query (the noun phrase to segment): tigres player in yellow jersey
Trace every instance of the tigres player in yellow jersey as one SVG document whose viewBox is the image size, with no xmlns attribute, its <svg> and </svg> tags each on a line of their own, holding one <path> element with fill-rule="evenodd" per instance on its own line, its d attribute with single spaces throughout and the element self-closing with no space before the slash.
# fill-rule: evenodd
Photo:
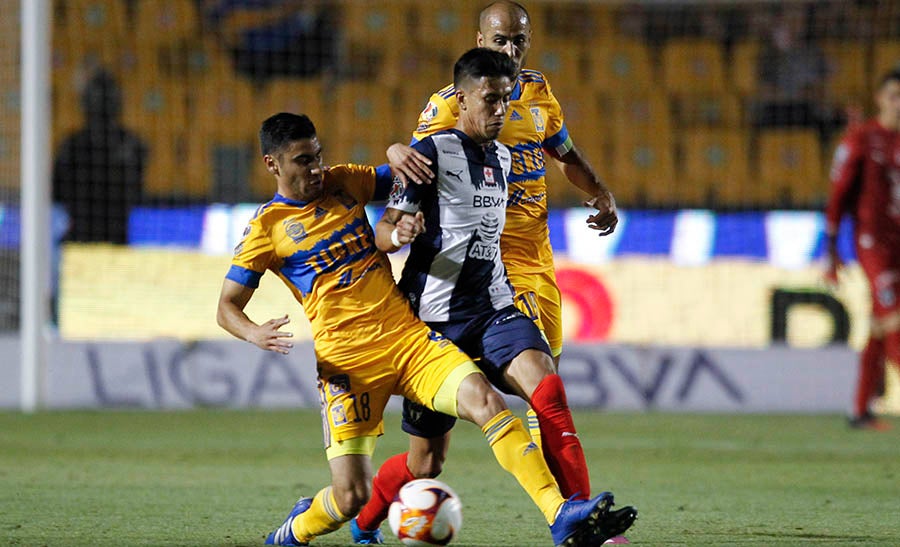
<svg viewBox="0 0 900 547">
<path fill-rule="evenodd" d="M 287 353 L 291 350 L 290 334 L 280 329 L 289 322 L 287 315 L 258 325 L 243 312 L 264 273 L 271 270 L 287 285 L 310 319 L 314 336 L 326 450 L 333 483 L 313 496 L 299 499 L 281 526 L 268 536 L 266 544 L 305 545 L 315 537 L 332 531 L 354 516 L 369 497 L 372 477 L 371 459 L 376 437 L 383 432 L 382 412 L 391 394 L 400 394 L 434 410 L 466 419 L 480 425 L 500 465 L 512 473 L 542 511 L 554 536 L 576 539 L 594 534 L 597 508 L 589 502 L 566 501 L 521 421 L 513 416 L 473 362 L 450 342 L 418 320 L 394 283 L 387 258 L 375 248 L 373 232 L 363 208 L 370 199 L 386 199 L 393 185 L 389 169 L 347 165 L 325 168 L 313 123 L 305 116 L 283 113 L 265 120 L 259 133 L 266 166 L 277 182 L 277 192 L 272 201 L 260 207 L 237 248 L 218 301 L 217 320 L 226 331 L 265 350 Z M 410 243 L 424 228 L 421 215 L 397 224 L 396 237 L 402 244 Z"/>
<path fill-rule="evenodd" d="M 545 180 L 546 154 L 557 160 L 569 181 L 592 197 L 586 204 L 599 211 L 588 219 L 588 224 L 602 235 L 611 234 L 617 222 L 615 202 L 611 194 L 576 147 L 568 133 L 561 108 L 546 77 L 541 72 L 522 68 L 531 42 L 531 21 L 525 8 L 515 2 L 501 1 L 490 4 L 481 12 L 476 44 L 508 54 L 517 64 L 520 71 L 511 98 L 508 116 L 498 140 L 510 149 L 512 156 L 512 173 L 509 179 L 509 195 L 505 227 L 501 240 L 502 255 L 510 280 L 516 291 L 516 305 L 536 322 L 545 334 L 556 362 L 562 350 L 561 298 L 556 282 L 548 227 L 547 188 Z M 453 86 L 449 85 L 432 95 L 420 117 L 413 138 L 414 142 L 434 133 L 454 126 L 460 113 Z M 428 176 L 425 169 L 417 169 L 417 158 L 409 153 L 406 164 L 423 178 Z"/>
</svg>

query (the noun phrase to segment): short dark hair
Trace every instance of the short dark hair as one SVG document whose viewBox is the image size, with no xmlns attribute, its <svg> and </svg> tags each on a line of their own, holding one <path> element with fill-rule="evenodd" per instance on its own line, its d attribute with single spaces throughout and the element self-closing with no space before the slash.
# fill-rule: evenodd
<svg viewBox="0 0 900 547">
<path fill-rule="evenodd" d="M 309 117 L 303 114 L 283 113 L 273 115 L 266 119 L 262 124 L 259 134 L 262 155 L 271 155 L 279 153 L 291 142 L 299 140 L 312 138 L 316 136 L 316 129 Z"/>
<path fill-rule="evenodd" d="M 475 80 L 485 77 L 491 78 L 506 77 L 513 81 L 517 78 L 518 68 L 515 63 L 508 55 L 485 48 L 479 48 L 470 49 L 458 59 L 454 67 L 454 86 L 458 88 L 466 80 L 471 79 Z"/>
<path fill-rule="evenodd" d="M 896 82 L 900 83 L 900 64 L 888 72 L 883 75 L 879 81 L 878 89 L 880 89 L 890 82 L 896 81 Z"/>
</svg>

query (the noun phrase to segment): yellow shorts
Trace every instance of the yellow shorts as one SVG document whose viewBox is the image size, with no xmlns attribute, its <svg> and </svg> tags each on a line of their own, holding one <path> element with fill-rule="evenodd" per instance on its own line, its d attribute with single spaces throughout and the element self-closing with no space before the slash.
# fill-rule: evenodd
<svg viewBox="0 0 900 547">
<path fill-rule="evenodd" d="M 433 410 L 456 415 L 456 394 L 463 379 L 470 374 L 480 372 L 467 355 L 419 321 L 410 321 L 400 325 L 371 327 L 372 333 L 354 329 L 352 335 L 321 336 L 316 341 L 318 368 L 318 381 L 325 446 L 330 459 L 348 453 L 361 453 L 357 443 L 345 442 L 353 439 L 378 436 L 383 433 L 383 411 L 391 395 L 402 395 Z M 347 451 L 331 448 L 333 444 L 347 445 Z"/>
<path fill-rule="evenodd" d="M 561 294 L 557 285 L 554 270 L 547 270 L 542 272 L 528 273 L 509 272 L 509 278 L 516 292 L 515 301 L 517 308 L 534 321 L 544 334 L 550 347 L 552 355 L 557 358 L 562 352 L 563 336 L 561 302 Z"/>
</svg>

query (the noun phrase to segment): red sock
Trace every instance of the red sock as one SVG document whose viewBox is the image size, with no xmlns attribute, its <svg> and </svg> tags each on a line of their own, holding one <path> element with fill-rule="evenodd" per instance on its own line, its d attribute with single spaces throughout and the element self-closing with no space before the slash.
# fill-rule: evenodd
<svg viewBox="0 0 900 547">
<path fill-rule="evenodd" d="M 371 498 L 362 509 L 357 517 L 357 522 L 360 528 L 367 531 L 376 530 L 387 517 L 390 505 L 403 485 L 415 479 L 407 466 L 408 451 L 394 456 L 384 462 L 377 472 L 373 480 L 373 486 Z"/>
<path fill-rule="evenodd" d="M 554 374 L 546 377 L 540 382 L 532 395 L 530 403 L 537 415 L 540 426 L 544 457 L 561 490 L 562 495 L 567 498 L 577 494 L 577 499 L 588 499 L 590 495 L 590 479 L 582 447 L 576 433 L 573 420 L 568 406 L 564 387 L 560 375 Z"/>
<path fill-rule="evenodd" d="M 865 415 L 869 410 L 869 403 L 875 395 L 875 391 L 880 381 L 878 375 L 884 376 L 884 353 L 885 347 L 884 340 L 880 338 L 869 337 L 869 341 L 859 356 L 859 381 L 856 386 L 856 400 L 853 409 L 856 418 Z"/>
</svg>

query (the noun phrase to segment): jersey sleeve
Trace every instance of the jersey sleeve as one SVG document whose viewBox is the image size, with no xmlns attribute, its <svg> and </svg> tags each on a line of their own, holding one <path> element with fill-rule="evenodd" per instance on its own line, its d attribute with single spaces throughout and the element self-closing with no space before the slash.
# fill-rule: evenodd
<svg viewBox="0 0 900 547">
<path fill-rule="evenodd" d="M 429 184 L 409 184 L 405 186 L 395 183 L 386 207 L 399 210 L 408 213 L 415 213 L 419 211 L 426 197 L 436 192 L 437 181 L 436 179 Z M 431 169 L 436 172 L 437 166 L 437 152 L 432 138 L 427 137 L 411 146 L 418 152 L 432 161 Z"/>
<path fill-rule="evenodd" d="M 355 199 L 364 204 L 373 201 L 385 201 L 391 189 L 392 179 L 390 167 L 386 164 L 375 167 L 352 164 L 346 164 L 333 167 L 329 170 L 329 176 L 333 178 L 333 183 L 338 185 Z"/>
<path fill-rule="evenodd" d="M 553 94 L 548 81 L 546 84 L 548 97 L 547 117 L 545 134 L 545 138 L 542 143 L 542 147 L 556 157 L 560 157 L 571 151 L 574 145 L 566 127 L 564 117 L 561 106 L 556 98 Z"/>
<path fill-rule="evenodd" d="M 841 219 L 848 210 L 854 200 L 861 180 L 862 162 L 864 156 L 862 131 L 853 131 L 845 136 L 835 151 L 830 173 L 831 189 L 826 208 L 826 234 L 833 235 L 837 234 Z"/>
<path fill-rule="evenodd" d="M 276 259 L 276 255 L 269 235 L 260 222 L 255 217 L 247 226 L 244 237 L 235 249 L 231 267 L 226 275 L 226 278 L 242 285 L 252 288 L 258 288 L 260 278 Z"/>
<path fill-rule="evenodd" d="M 458 107 L 456 103 L 454 87 L 451 85 L 432 95 L 424 109 L 419 116 L 416 128 L 412 135 L 411 145 L 417 143 L 426 137 L 439 131 L 452 128 L 456 125 L 458 113 Z"/>
</svg>

